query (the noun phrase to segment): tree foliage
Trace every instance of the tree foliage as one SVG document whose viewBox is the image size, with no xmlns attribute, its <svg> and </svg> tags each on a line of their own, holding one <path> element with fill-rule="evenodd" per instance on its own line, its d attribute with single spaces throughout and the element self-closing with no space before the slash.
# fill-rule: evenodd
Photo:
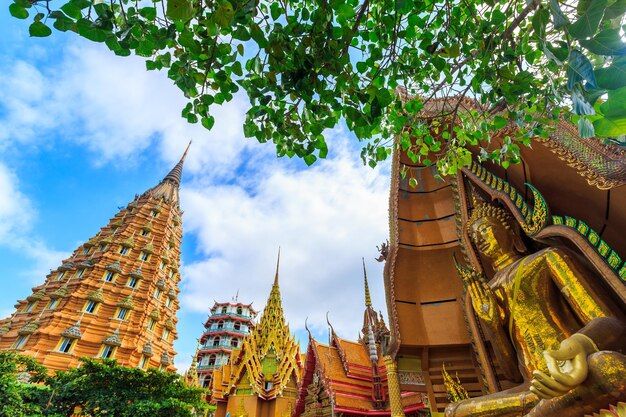
<svg viewBox="0 0 626 417">
<path fill-rule="evenodd" d="M 203 415 L 207 405 L 203 398 L 203 389 L 185 386 L 178 374 L 161 372 L 155 369 L 145 371 L 135 368 L 120 367 L 114 360 L 98 360 L 82 358 L 80 367 L 48 376 L 45 371 L 34 359 L 0 351 L 0 416 L 17 417 L 36 417 L 41 416 L 54 417 L 80 415 L 95 417 L 107 416 L 126 417 L 193 417 L 197 415 Z M 40 385 L 19 382 L 18 375 L 30 375 L 30 381 Z"/>
<path fill-rule="evenodd" d="M 479 156 L 506 165 L 519 159 L 519 147 L 537 136 L 545 137 L 554 119 L 566 117 L 577 123 L 582 137 L 598 136 L 623 144 L 626 131 L 626 44 L 623 33 L 626 0 L 210 0 L 70 0 L 61 5 L 49 0 L 13 0 L 10 9 L 14 17 L 25 19 L 34 11 L 31 36 L 49 36 L 49 25 L 61 31 L 71 31 L 92 41 L 105 43 L 116 55 L 143 55 L 148 70 L 164 70 L 189 100 L 181 116 L 210 130 L 215 122 L 210 108 L 228 101 L 242 88 L 251 101 L 244 125 L 245 136 L 275 143 L 278 155 L 301 156 L 309 165 L 329 152 L 322 132 L 343 120 L 363 144 L 363 161 L 373 165 L 389 156 L 392 138 L 400 136 L 400 144 L 416 162 L 436 163 L 441 173 L 452 173 L 469 162 L 468 145 L 483 148 Z M 425 118 L 421 111 L 433 100 L 444 100 L 453 96 L 475 100 L 478 105 L 467 108 L 460 99 L 436 107 L 438 113 Z M 496 150 L 488 146 L 495 131 L 510 124 L 518 127 Z M 432 135 L 430 120 L 440 120 L 439 134 Z"/>
</svg>

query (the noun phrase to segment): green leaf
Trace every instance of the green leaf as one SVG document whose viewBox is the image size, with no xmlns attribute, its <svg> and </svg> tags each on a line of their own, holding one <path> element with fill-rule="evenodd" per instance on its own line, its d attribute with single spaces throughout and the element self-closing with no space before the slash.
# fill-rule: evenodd
<svg viewBox="0 0 626 417">
<path fill-rule="evenodd" d="M 500 116 L 495 116 L 494 119 L 494 129 L 499 129 L 503 128 L 509 124 L 508 120 Z"/>
<path fill-rule="evenodd" d="M 578 123 L 578 132 L 581 138 L 590 138 L 594 136 L 594 127 L 592 123 L 588 118 L 584 117 L 580 117 Z"/>
<path fill-rule="evenodd" d="M 192 2 L 189 0 L 167 0 L 166 16 L 173 20 L 188 20 L 193 16 L 194 12 Z"/>
<path fill-rule="evenodd" d="M 75 22 L 64 15 L 61 15 L 56 18 L 53 24 L 54 27 L 58 30 L 62 32 L 65 32 L 69 30 L 73 30 L 75 26 Z"/>
<path fill-rule="evenodd" d="M 312 154 L 307 154 L 309 155 L 305 155 L 303 159 L 307 165 L 307 166 L 311 166 L 317 159 L 317 157 L 316 156 Z"/>
<path fill-rule="evenodd" d="M 19 5 L 15 3 L 12 3 L 9 7 L 10 14 L 15 17 L 19 19 L 26 19 L 29 15 L 29 14 L 25 7 Z"/>
<path fill-rule="evenodd" d="M 77 20 L 81 18 L 82 18 L 82 14 L 81 10 L 75 3 L 71 2 L 69 2 L 62 6 L 61 9 L 66 15 L 72 18 Z"/>
<path fill-rule="evenodd" d="M 91 40 L 95 42 L 104 42 L 106 39 L 106 31 L 105 31 L 94 26 L 90 20 L 86 19 L 80 19 L 77 21 L 76 28 L 79 35 L 87 39 Z"/>
<path fill-rule="evenodd" d="M 152 20 L 151 21 L 155 19 L 157 15 L 157 11 L 155 7 L 144 7 L 138 10 L 140 15 L 148 20 Z"/>
<path fill-rule="evenodd" d="M 596 69 L 595 74 L 598 86 L 603 89 L 614 90 L 626 86 L 626 57 L 622 57 L 614 60 L 609 67 Z"/>
<path fill-rule="evenodd" d="M 609 19 L 609 20 L 617 18 L 623 15 L 626 11 L 626 0 L 618 0 L 613 3 L 609 5 L 605 10 L 604 19 Z"/>
<path fill-rule="evenodd" d="M 577 39 L 586 39 L 593 36 L 596 32 L 603 17 L 608 0 L 593 0 L 582 16 L 574 23 L 569 28 L 569 34 Z"/>
<path fill-rule="evenodd" d="M 567 86 L 568 90 L 573 90 L 575 85 L 580 81 L 585 80 L 588 88 L 596 88 L 597 85 L 593 68 L 589 60 L 578 50 L 571 50 L 567 70 Z"/>
<path fill-rule="evenodd" d="M 203 117 L 201 118 L 201 122 L 202 126 L 206 128 L 207 130 L 211 130 L 214 124 L 215 120 L 213 116 L 209 116 L 207 117 Z"/>
<path fill-rule="evenodd" d="M 592 115 L 596 113 L 593 108 L 578 91 L 573 91 L 571 98 L 573 106 L 573 110 L 574 114 L 581 115 Z"/>
<path fill-rule="evenodd" d="M 606 118 L 611 119 L 626 119 L 626 86 L 616 90 L 612 90 L 608 92 L 608 100 L 600 105 L 600 111 Z"/>
<path fill-rule="evenodd" d="M 593 123 L 595 135 L 599 137 L 615 137 L 620 136 L 626 134 L 626 118 L 613 120 L 604 117 L 594 121 Z"/>
<path fill-rule="evenodd" d="M 32 23 L 29 27 L 29 33 L 31 37 L 45 37 L 50 36 L 52 32 L 50 28 L 43 23 L 39 21 L 37 21 Z"/>
<path fill-rule="evenodd" d="M 570 23 L 567 18 L 563 13 L 559 5 L 558 0 L 550 0 L 550 9 L 552 16 L 555 29 L 558 29 Z"/>
<path fill-rule="evenodd" d="M 412 188 L 416 188 L 418 184 L 417 179 L 416 179 L 412 177 L 409 180 L 409 187 Z"/>
<path fill-rule="evenodd" d="M 613 29 L 609 28 L 602 31 L 590 40 L 581 40 L 579 41 L 581 45 L 591 52 L 600 55 L 622 55 L 626 54 L 626 43 L 622 40 L 619 29 Z"/>
</svg>

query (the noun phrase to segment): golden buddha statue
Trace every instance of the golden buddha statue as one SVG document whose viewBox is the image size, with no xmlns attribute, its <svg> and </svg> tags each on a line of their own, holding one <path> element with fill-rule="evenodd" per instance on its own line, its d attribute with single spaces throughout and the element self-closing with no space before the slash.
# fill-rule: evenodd
<svg viewBox="0 0 626 417">
<path fill-rule="evenodd" d="M 626 399 L 626 357 L 622 354 L 626 348 L 626 326 L 623 313 L 598 286 L 592 286 L 591 276 L 574 258 L 568 250 L 550 247 L 529 255 L 517 232 L 517 223 L 506 211 L 483 202 L 474 209 L 468 223 L 468 235 L 484 258 L 493 265 L 494 275 L 488 285 L 475 273 L 462 273 L 474 310 L 486 329 L 498 362 L 507 379 L 521 384 L 515 388 L 450 404 L 446 409 L 446 417 L 540 416 L 574 417 L 592 413 Z"/>
</svg>

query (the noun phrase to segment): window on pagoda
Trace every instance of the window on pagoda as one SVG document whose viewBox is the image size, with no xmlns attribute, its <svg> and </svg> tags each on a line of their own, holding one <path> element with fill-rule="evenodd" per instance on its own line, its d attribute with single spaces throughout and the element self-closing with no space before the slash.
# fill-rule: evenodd
<svg viewBox="0 0 626 417">
<path fill-rule="evenodd" d="M 101 358 L 108 359 L 113 358 L 115 352 L 116 346 L 106 345 L 107 344 L 103 345 L 102 346 L 99 356 Z"/>
<path fill-rule="evenodd" d="M 124 320 L 128 317 L 129 309 L 120 307 L 120 309 L 119 307 L 116 314 L 116 318 L 120 320 Z"/>
<path fill-rule="evenodd" d="M 237 322 L 235 322 L 234 325 L 234 329 L 236 330 L 240 330 L 241 328 L 241 323 Z"/>
<path fill-rule="evenodd" d="M 223 308 L 222 306 L 222 312 L 221 310 L 222 314 L 228 313 L 227 312 L 227 308 L 225 305 Z"/>
<path fill-rule="evenodd" d="M 137 286 L 139 279 L 135 277 L 130 277 L 128 281 L 127 286 L 131 288 L 135 288 Z"/>
<path fill-rule="evenodd" d="M 159 299 L 161 295 L 162 291 L 160 288 L 155 288 L 155 290 L 153 296 L 154 298 Z"/>
<path fill-rule="evenodd" d="M 213 346 L 219 346 L 220 342 L 220 337 L 215 337 L 213 340 Z"/>
<path fill-rule="evenodd" d="M 66 271 L 61 271 L 57 276 L 56 281 L 59 281 L 64 278 Z"/>
<path fill-rule="evenodd" d="M 172 301 L 173 299 L 169 297 L 167 297 L 165 304 L 166 307 L 169 308 L 171 307 Z"/>
<path fill-rule="evenodd" d="M 265 381 L 264 384 L 264 389 L 267 391 L 271 390 L 273 386 L 273 383 L 270 381 Z"/>
<path fill-rule="evenodd" d="M 156 320 L 152 318 L 151 317 L 148 323 L 147 328 L 149 331 L 153 331 L 155 329 L 156 325 Z"/>
<path fill-rule="evenodd" d="M 242 315 L 243 311 L 242 307 L 240 306 L 238 306 L 237 309 L 237 314 Z"/>
<path fill-rule="evenodd" d="M 239 343 L 239 339 L 235 338 L 234 337 L 231 341 L 231 346 L 236 347 L 238 347 Z"/>
<path fill-rule="evenodd" d="M 163 364 L 161 364 L 159 368 L 160 371 L 162 372 L 166 371 L 167 365 Z"/>
<path fill-rule="evenodd" d="M 163 330 L 162 340 L 163 339 L 167 341 L 169 337 L 170 333 L 170 330 L 166 328 L 166 329 Z"/>
<path fill-rule="evenodd" d="M 87 313 L 91 313 L 93 314 L 96 310 L 98 306 L 99 303 L 95 301 L 91 300 L 88 300 L 85 305 L 84 310 Z"/>
<path fill-rule="evenodd" d="M 141 369 L 145 369 L 147 366 L 149 362 L 149 357 L 145 355 L 143 355 L 139 363 L 139 368 Z"/>
<path fill-rule="evenodd" d="M 85 255 L 89 253 L 90 249 L 89 247 L 85 247 L 83 251 L 84 256 Z"/>
<path fill-rule="evenodd" d="M 170 279 L 174 277 L 175 272 L 172 270 L 170 270 L 169 273 L 169 275 L 168 275 Z"/>
<path fill-rule="evenodd" d="M 166 265 L 165 261 L 161 261 L 159 269 L 160 268 L 162 270 L 164 269 Z"/>
<path fill-rule="evenodd" d="M 204 379 L 202 383 L 202 387 L 204 388 L 208 388 L 210 384 L 211 380 L 210 376 L 207 375 Z"/>
<path fill-rule="evenodd" d="M 210 355 L 208 361 L 208 365 L 210 366 L 214 366 L 216 363 L 216 355 Z"/>
<path fill-rule="evenodd" d="M 118 226 L 115 226 L 111 227 L 111 233 L 115 233 L 118 228 Z"/>
<path fill-rule="evenodd" d="M 24 308 L 23 312 L 27 313 L 31 312 L 37 303 L 37 301 L 30 301 L 26 307 Z"/>
<path fill-rule="evenodd" d="M 115 277 L 116 273 L 112 271 L 106 271 L 105 275 L 104 276 L 104 280 L 107 282 L 113 282 L 113 281 Z"/>
<path fill-rule="evenodd" d="M 219 321 L 217 325 L 217 329 L 223 329 L 224 327 L 224 323 L 223 321 Z"/>
<path fill-rule="evenodd" d="M 158 211 L 154 210 L 152 210 L 151 215 L 151 217 L 155 217 L 154 218 L 158 217 L 158 213 L 159 215 Z"/>
<path fill-rule="evenodd" d="M 66 337 L 62 337 L 60 342 L 59 345 L 58 351 L 64 353 L 70 353 L 75 343 L 75 339 Z"/>
<path fill-rule="evenodd" d="M 20 335 L 17 339 L 13 346 L 14 349 L 19 349 L 23 347 L 26 343 L 29 337 L 29 335 Z"/>
<path fill-rule="evenodd" d="M 46 310 L 53 310 L 57 307 L 59 300 L 57 299 L 51 299 L 46 308 Z"/>
<path fill-rule="evenodd" d="M 106 244 L 101 244 L 99 247 L 99 251 L 102 252 L 104 252 L 107 246 Z"/>
<path fill-rule="evenodd" d="M 76 272 L 75 277 L 76 279 L 81 278 L 84 273 L 84 269 L 81 269 Z"/>
<path fill-rule="evenodd" d="M 122 246 L 120 249 L 119 253 L 122 255 L 127 255 L 130 250 L 130 248 L 126 246 Z"/>
<path fill-rule="evenodd" d="M 143 261 L 148 261 L 150 257 L 150 254 L 148 252 L 144 252 L 142 251 L 140 256 L 140 260 Z"/>
<path fill-rule="evenodd" d="M 141 236 L 149 236 L 150 232 L 150 231 L 146 229 L 142 229 L 141 232 Z"/>
</svg>

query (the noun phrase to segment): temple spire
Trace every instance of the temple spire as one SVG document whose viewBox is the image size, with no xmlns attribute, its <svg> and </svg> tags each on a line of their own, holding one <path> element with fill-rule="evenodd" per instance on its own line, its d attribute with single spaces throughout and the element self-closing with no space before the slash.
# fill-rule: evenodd
<svg viewBox="0 0 626 417">
<path fill-rule="evenodd" d="M 190 141 L 182 156 L 180 160 L 165 177 L 163 180 L 164 182 L 167 181 L 171 182 L 178 187 L 180 185 L 182 174 L 183 164 L 190 146 L 192 142 Z"/>
<path fill-rule="evenodd" d="M 274 284 L 272 285 L 277 286 L 278 286 L 279 269 L 280 259 L 280 247 L 279 245 L 277 260 L 276 270 Z"/>
<path fill-rule="evenodd" d="M 363 266 L 364 281 L 365 297 L 365 303 L 366 307 L 371 307 L 372 305 L 370 293 L 367 278 L 365 265 L 364 260 L 364 258 L 362 258 Z"/>
</svg>

